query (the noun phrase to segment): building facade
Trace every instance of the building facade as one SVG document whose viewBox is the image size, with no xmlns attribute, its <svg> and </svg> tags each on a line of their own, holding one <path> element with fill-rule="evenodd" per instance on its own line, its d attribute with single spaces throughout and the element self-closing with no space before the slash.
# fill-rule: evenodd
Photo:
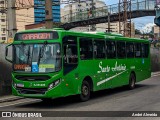
<svg viewBox="0 0 160 120">
<path fill-rule="evenodd" d="M 160 38 L 160 27 L 156 25 L 155 24 L 152 28 L 153 33 L 155 38 L 158 38 L 156 39 Z"/>
<path fill-rule="evenodd" d="M 20 31 L 25 30 L 25 25 L 29 24 L 33 24 L 34 22 L 34 9 L 32 8 L 28 9 L 22 9 L 16 10 L 16 19 L 17 31 Z M 3 13 L 3 10 L 6 10 L 7 6 L 7 1 L 5 0 L 0 0 L 0 12 L 1 10 L 0 15 L 0 43 L 4 42 L 8 42 L 8 39 L 11 39 L 9 38 L 8 37 L 8 19 L 10 19 L 10 17 L 7 17 L 7 12 L 4 11 Z M 27 5 L 27 2 L 29 2 L 28 0 L 24 0 L 24 1 Z M 18 2 L 19 2 L 19 0 L 15 1 Z"/>
<path fill-rule="evenodd" d="M 123 34 L 124 25 L 122 21 L 119 25 L 119 22 L 113 22 L 111 23 L 110 24 L 110 32 L 117 33 L 119 33 L 120 32 L 120 28 L 121 28 L 121 34 Z M 97 30 L 96 31 L 102 32 L 109 31 L 108 28 L 108 23 L 103 23 L 95 25 L 97 26 Z M 131 26 L 131 33 L 131 37 L 135 37 L 135 26 L 133 22 L 132 21 L 131 25 L 130 24 L 129 22 L 127 25 L 128 26 Z M 119 27 L 120 24 L 122 26 Z M 129 30 L 128 28 L 128 32 L 129 34 Z"/>
<path fill-rule="evenodd" d="M 25 30 L 25 25 L 32 24 L 34 23 L 34 8 L 29 8 L 31 9 L 26 9 L 16 10 L 16 17 L 17 31 L 21 31 Z"/>
<path fill-rule="evenodd" d="M 6 1 L 7 0 L 0 0 L 0 11 L 1 9 L 0 16 L 0 42 L 8 40 L 7 39 L 7 16 L 5 12 L 3 12 L 4 8 L 6 8 L 6 4 L 7 6 Z"/>
<path fill-rule="evenodd" d="M 35 9 L 34 10 L 35 23 L 40 23 L 44 21 L 45 19 L 45 6 L 40 6 L 38 5 L 45 4 L 45 1 L 38 0 L 34 0 L 34 5 L 38 7 L 33 8 Z M 54 22 L 60 22 L 60 5 L 54 5 L 52 7 L 53 21 Z M 53 5 L 54 3 L 55 2 L 61 1 L 59 0 L 53 0 Z"/>
<path fill-rule="evenodd" d="M 89 11 L 89 10 L 98 8 L 106 6 L 105 2 L 97 0 L 93 0 L 93 3 L 92 1 L 80 2 L 82 3 L 77 2 L 69 5 L 63 6 L 65 7 L 61 9 L 61 17 L 62 17 L 71 13 L 81 12 L 85 11 Z M 78 27 L 72 29 L 70 30 L 79 31 L 96 31 L 96 29 L 97 25 L 88 25 L 90 26 Z M 63 22 L 63 19 L 60 21 Z"/>
</svg>

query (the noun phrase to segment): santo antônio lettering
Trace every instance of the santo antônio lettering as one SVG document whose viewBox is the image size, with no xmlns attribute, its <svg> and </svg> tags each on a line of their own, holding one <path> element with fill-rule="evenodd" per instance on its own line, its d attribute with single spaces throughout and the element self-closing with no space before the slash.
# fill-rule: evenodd
<svg viewBox="0 0 160 120">
<path fill-rule="evenodd" d="M 125 71 L 126 69 L 126 65 L 124 64 L 123 66 L 122 64 L 118 65 L 117 61 L 114 66 L 115 67 L 111 67 L 107 65 L 108 66 L 104 67 L 102 65 L 102 60 L 99 64 L 100 71 L 97 71 L 97 73 L 99 73 L 103 72 L 101 73 L 106 72 L 110 72 L 111 69 L 113 72 L 120 71 Z"/>
</svg>

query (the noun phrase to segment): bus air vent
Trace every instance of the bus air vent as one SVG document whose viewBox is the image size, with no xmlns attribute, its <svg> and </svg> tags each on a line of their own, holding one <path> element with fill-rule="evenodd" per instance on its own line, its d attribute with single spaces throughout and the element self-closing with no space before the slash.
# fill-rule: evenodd
<svg viewBox="0 0 160 120">
<path fill-rule="evenodd" d="M 45 94 L 45 93 L 47 90 L 47 88 L 16 88 L 20 94 Z"/>
<path fill-rule="evenodd" d="M 19 75 L 15 76 L 16 79 L 26 81 L 45 81 L 50 79 L 50 76 L 22 76 Z"/>
</svg>

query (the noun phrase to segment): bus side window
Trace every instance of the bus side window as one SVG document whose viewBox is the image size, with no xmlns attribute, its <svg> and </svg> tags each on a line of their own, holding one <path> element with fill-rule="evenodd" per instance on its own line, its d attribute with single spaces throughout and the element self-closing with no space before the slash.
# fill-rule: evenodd
<svg viewBox="0 0 160 120">
<path fill-rule="evenodd" d="M 129 42 L 127 42 L 126 45 L 127 58 L 134 58 L 134 44 Z"/>
<path fill-rule="evenodd" d="M 106 41 L 106 51 L 107 59 L 111 59 L 116 58 L 116 45 L 115 41 Z"/>
<path fill-rule="evenodd" d="M 67 36 L 63 38 L 63 58 L 64 74 L 70 73 L 69 72 L 71 71 L 77 67 L 78 63 L 78 58 L 77 43 L 77 37 L 71 36 Z"/>
<path fill-rule="evenodd" d="M 138 58 L 142 57 L 142 53 L 140 52 L 142 52 L 141 47 L 141 43 L 135 43 L 135 57 Z"/>
<path fill-rule="evenodd" d="M 80 56 L 81 60 L 83 60 L 92 59 L 93 57 L 93 50 L 92 39 L 84 38 L 80 38 Z"/>
<path fill-rule="evenodd" d="M 78 60 L 77 54 L 78 56 L 77 47 L 77 42 L 76 38 L 72 37 L 66 37 L 64 42 L 63 42 L 64 56 L 64 63 L 69 64 L 75 64 L 79 61 Z"/>
<path fill-rule="evenodd" d="M 125 42 L 117 42 L 117 57 L 121 59 L 126 58 L 126 51 Z"/>
<path fill-rule="evenodd" d="M 105 41 L 103 40 L 94 40 L 94 52 L 95 58 L 105 58 Z"/>
<path fill-rule="evenodd" d="M 148 58 L 149 52 L 149 44 L 142 44 L 142 57 L 144 58 Z"/>
</svg>

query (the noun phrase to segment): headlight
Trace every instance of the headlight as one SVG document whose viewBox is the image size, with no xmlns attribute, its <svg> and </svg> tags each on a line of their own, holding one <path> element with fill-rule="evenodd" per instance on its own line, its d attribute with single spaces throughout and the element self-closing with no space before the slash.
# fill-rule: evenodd
<svg viewBox="0 0 160 120">
<path fill-rule="evenodd" d="M 17 86 L 17 84 L 15 83 L 13 83 L 14 88 L 18 87 Z"/>
<path fill-rule="evenodd" d="M 56 86 L 60 83 L 60 79 L 59 79 L 55 81 L 49 85 L 48 90 L 49 90 Z"/>
</svg>

